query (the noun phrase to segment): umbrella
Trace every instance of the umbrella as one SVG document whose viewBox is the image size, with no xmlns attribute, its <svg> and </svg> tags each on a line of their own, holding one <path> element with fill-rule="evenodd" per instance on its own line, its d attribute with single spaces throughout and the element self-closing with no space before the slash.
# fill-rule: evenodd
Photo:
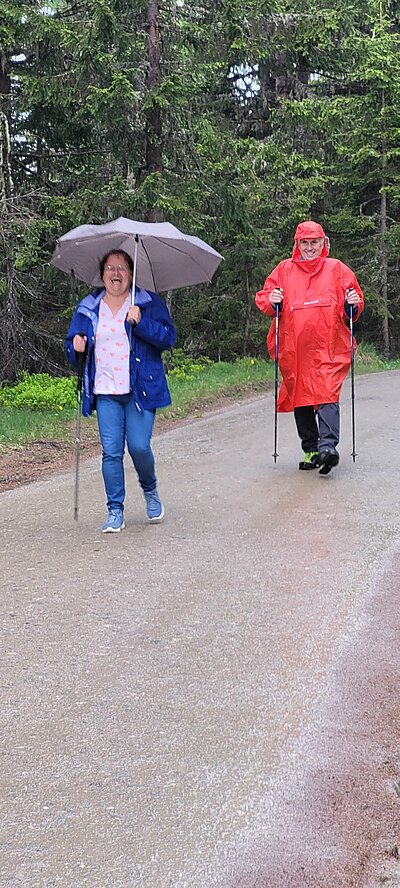
<svg viewBox="0 0 400 888">
<path fill-rule="evenodd" d="M 51 262 L 56 267 L 71 274 L 93 287 L 102 286 L 99 270 L 99 264 L 103 256 L 111 250 L 123 250 L 130 255 L 134 262 L 133 293 L 135 284 L 151 291 L 164 291 L 211 281 L 213 275 L 223 257 L 204 241 L 199 238 L 185 234 L 170 223 L 146 223 L 121 217 L 109 223 L 97 225 L 80 225 L 58 239 Z"/>
</svg>

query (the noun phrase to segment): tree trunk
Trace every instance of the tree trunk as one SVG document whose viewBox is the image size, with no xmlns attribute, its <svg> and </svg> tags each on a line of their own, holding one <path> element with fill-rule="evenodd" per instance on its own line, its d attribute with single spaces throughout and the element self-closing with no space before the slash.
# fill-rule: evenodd
<svg viewBox="0 0 400 888">
<path fill-rule="evenodd" d="M 390 352 L 389 321 L 388 292 L 388 268 L 386 238 L 387 228 L 387 204 L 386 181 L 386 140 L 383 138 L 382 149 L 382 167 L 381 190 L 380 221 L 380 243 L 381 285 L 382 307 L 383 310 L 382 321 L 383 350 L 385 358 L 389 358 Z M 385 107 L 385 91 L 382 89 L 381 106 L 383 112 Z"/>
<path fill-rule="evenodd" d="M 246 271 L 246 289 L 247 299 L 246 314 L 244 331 L 243 344 L 243 356 L 245 357 L 248 352 L 248 346 L 251 317 L 253 302 L 253 296 L 250 290 L 249 279 L 248 271 Z"/>
<path fill-rule="evenodd" d="M 7 57 L 4 52 L 0 50 L 0 95 L 9 97 L 11 90 L 10 65 Z"/>
<path fill-rule="evenodd" d="M 275 81 L 276 97 L 277 103 L 280 104 L 284 99 L 288 99 L 292 96 L 293 86 L 293 79 L 285 50 L 282 50 L 275 53 L 276 75 Z"/>
<path fill-rule="evenodd" d="M 169 289 L 166 294 L 166 296 L 165 301 L 168 309 L 172 317 L 172 313 L 173 295 L 174 291 L 171 289 Z"/>
<path fill-rule="evenodd" d="M 380 240 L 381 264 L 381 291 L 383 312 L 382 323 L 383 349 L 385 358 L 389 358 L 390 352 L 389 321 L 388 292 L 388 268 L 386 242 L 385 238 L 387 229 L 387 197 L 386 192 L 383 188 L 381 196 L 381 205 Z"/>
<path fill-rule="evenodd" d="M 157 92 L 161 81 L 160 60 L 159 13 L 159 0 L 149 0 L 146 27 L 146 51 L 148 67 L 146 81 L 146 86 L 148 93 Z M 156 94 L 153 100 L 150 94 L 149 108 L 146 114 L 146 176 L 155 173 L 163 174 L 162 146 L 162 124 L 160 108 Z M 148 219 L 152 222 L 162 221 L 163 217 L 162 211 L 155 206 L 148 212 Z"/>
<path fill-rule="evenodd" d="M 15 286 L 15 275 L 14 260 L 12 256 L 8 256 L 6 261 L 7 273 L 7 297 L 3 315 L 3 327 L 2 338 L 3 344 L 0 365 L 0 379 L 11 381 L 15 381 L 18 373 L 23 365 L 23 355 L 20 347 L 22 331 L 22 317 L 17 298 Z"/>
<path fill-rule="evenodd" d="M 0 358 L 0 379 L 14 380 L 20 367 L 18 344 L 21 322 L 21 314 L 16 296 L 13 250 L 13 237 L 8 225 L 11 214 L 11 204 L 13 188 L 10 159 L 11 148 L 8 122 L 6 116 L 0 111 L 0 208 L 3 221 L 3 232 L 6 261 L 7 294 L 4 303 L 2 330 L 2 348 Z"/>
<path fill-rule="evenodd" d="M 13 189 L 12 184 L 11 166 L 10 159 L 11 151 L 9 127 L 6 116 L 0 111 L 0 205 L 3 217 L 6 219 L 9 214 L 9 202 L 12 196 Z"/>
</svg>

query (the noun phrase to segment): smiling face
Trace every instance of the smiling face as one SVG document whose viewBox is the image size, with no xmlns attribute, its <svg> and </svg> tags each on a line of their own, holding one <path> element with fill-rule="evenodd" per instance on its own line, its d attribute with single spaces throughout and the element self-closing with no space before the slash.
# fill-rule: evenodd
<svg viewBox="0 0 400 888">
<path fill-rule="evenodd" d="M 323 238 L 315 238 L 313 239 L 302 239 L 298 241 L 298 246 L 301 257 L 304 260 L 312 260 L 317 258 L 321 255 L 323 247 Z"/>
<path fill-rule="evenodd" d="M 107 258 L 103 271 L 103 281 L 108 295 L 117 298 L 126 298 L 130 289 L 132 281 L 132 273 L 128 265 L 124 254 L 117 252 L 109 254 Z"/>
</svg>

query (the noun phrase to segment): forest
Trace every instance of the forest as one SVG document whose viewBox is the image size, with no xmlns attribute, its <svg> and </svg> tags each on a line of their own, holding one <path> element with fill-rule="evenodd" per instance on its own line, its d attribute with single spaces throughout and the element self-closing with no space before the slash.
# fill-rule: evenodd
<svg viewBox="0 0 400 888">
<path fill-rule="evenodd" d="M 14 381 L 21 371 L 66 373 L 62 343 L 74 305 L 88 290 L 49 264 L 58 237 L 79 224 L 107 222 L 121 215 L 147 221 L 168 221 L 208 242 L 225 257 L 210 284 L 164 293 L 178 329 L 178 345 L 187 354 L 231 361 L 240 356 L 265 355 L 266 320 L 254 306 L 254 295 L 273 266 L 292 251 L 294 229 L 301 219 L 313 218 L 322 224 L 331 242 L 331 254 L 352 266 L 364 291 L 367 304 L 358 334 L 386 358 L 400 355 L 400 308 L 398 278 L 400 241 L 400 2 L 381 0 L 213 0 L 49 0 L 0 0 L 0 299 L 1 321 L 0 380 Z"/>
</svg>

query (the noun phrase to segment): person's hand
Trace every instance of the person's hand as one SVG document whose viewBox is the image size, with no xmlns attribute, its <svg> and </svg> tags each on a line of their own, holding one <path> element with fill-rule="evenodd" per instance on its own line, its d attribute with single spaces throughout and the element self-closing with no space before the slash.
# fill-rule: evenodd
<svg viewBox="0 0 400 888">
<path fill-rule="evenodd" d="M 279 288 L 274 288 L 269 295 L 269 301 L 271 305 L 275 306 L 283 301 L 283 294 L 281 289 Z"/>
<path fill-rule="evenodd" d="M 361 300 L 359 295 L 354 288 L 349 288 L 346 292 L 345 298 L 348 304 L 351 305 L 357 305 L 359 304 Z"/>
<path fill-rule="evenodd" d="M 87 337 L 80 334 L 76 334 L 73 339 L 73 345 L 75 352 L 80 353 L 84 353 L 86 349 Z"/>
<path fill-rule="evenodd" d="M 140 308 L 136 305 L 131 305 L 126 316 L 126 320 L 130 323 L 134 325 L 138 324 L 141 319 L 141 313 Z"/>
</svg>

